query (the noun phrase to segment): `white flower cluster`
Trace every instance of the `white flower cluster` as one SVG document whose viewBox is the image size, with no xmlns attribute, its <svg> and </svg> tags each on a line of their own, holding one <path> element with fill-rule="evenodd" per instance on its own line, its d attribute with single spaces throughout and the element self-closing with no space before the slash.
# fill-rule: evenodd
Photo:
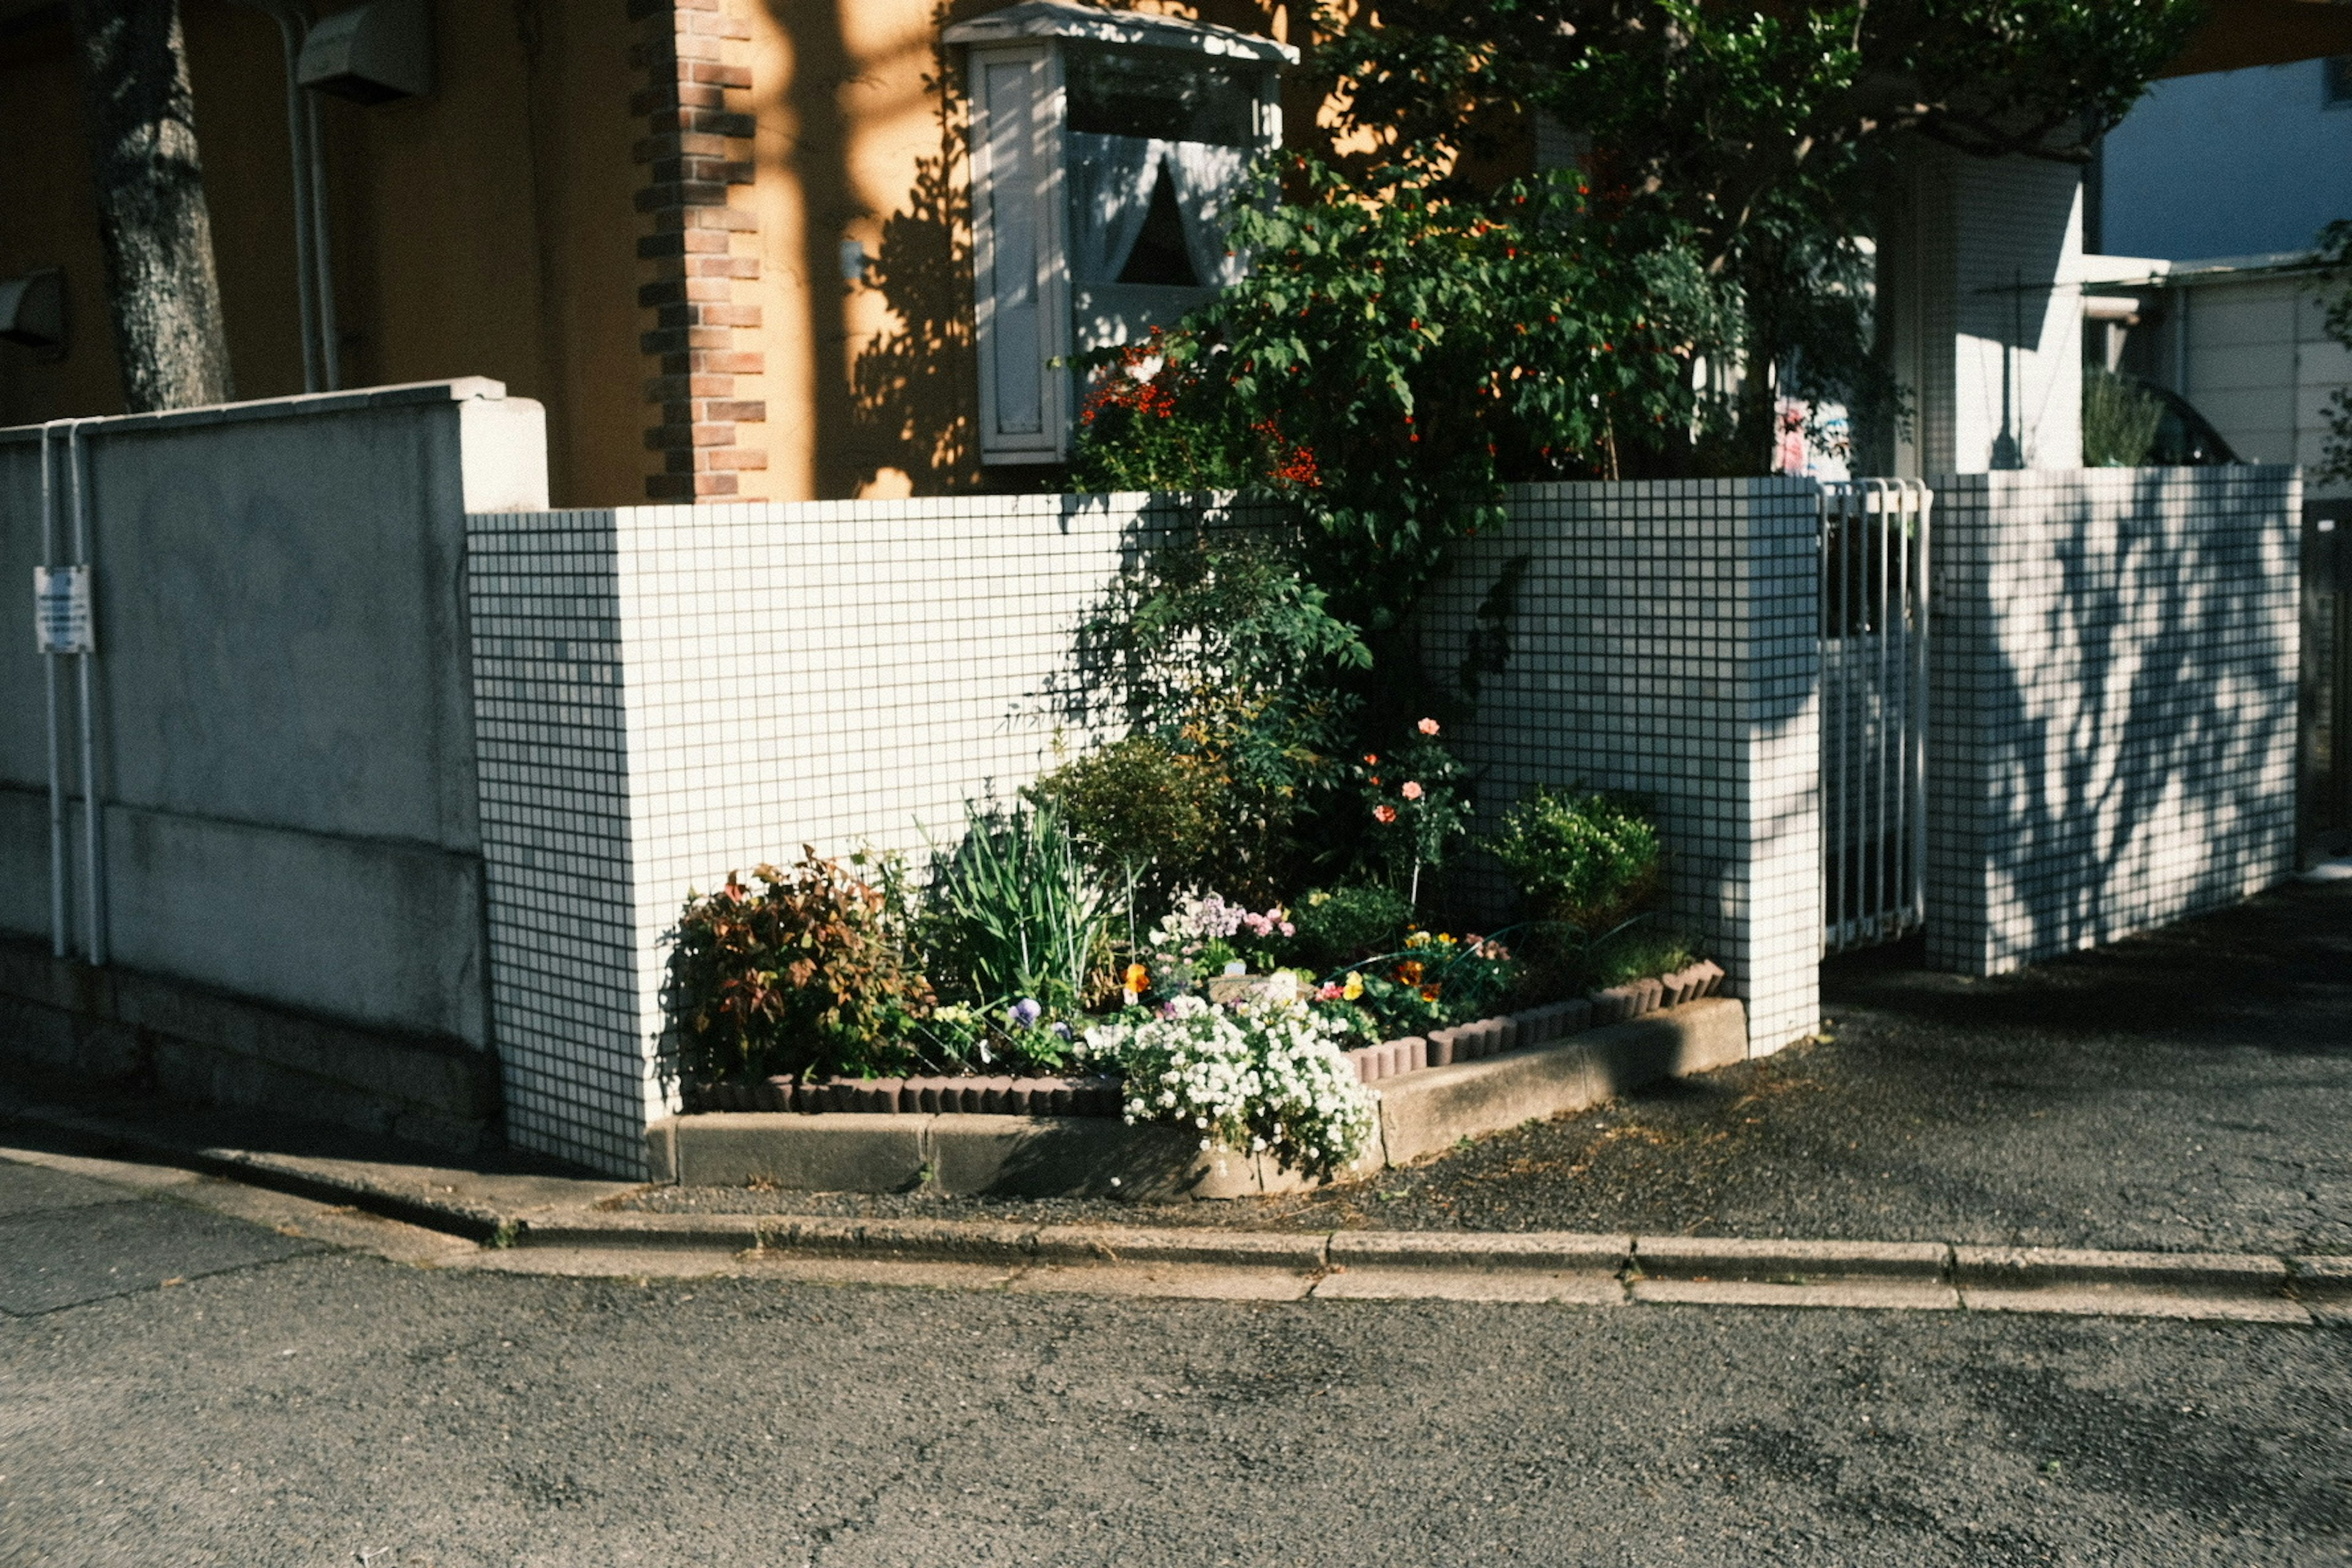
<svg viewBox="0 0 2352 1568">
<path fill-rule="evenodd" d="M 1201 1133 L 1202 1147 L 1272 1154 L 1284 1165 L 1312 1175 L 1328 1175 L 1351 1163 L 1363 1150 L 1375 1127 L 1375 1101 L 1340 1050 L 1345 1027 L 1295 1004 L 1248 1004 L 1224 1008 L 1186 995 L 1171 1001 L 1157 1017 L 1088 1030 L 1084 1047 L 1088 1058 L 1124 1073 L 1126 1120 L 1188 1127 Z"/>
</svg>

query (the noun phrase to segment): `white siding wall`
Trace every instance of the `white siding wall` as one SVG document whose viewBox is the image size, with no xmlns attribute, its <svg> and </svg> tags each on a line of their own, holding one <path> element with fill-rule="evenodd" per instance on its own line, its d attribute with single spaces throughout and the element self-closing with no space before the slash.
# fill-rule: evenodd
<svg viewBox="0 0 2352 1568">
<path fill-rule="evenodd" d="M 1903 476 L 1984 471 L 2005 462 L 2004 433 L 2017 444 L 2017 458 L 2005 466 L 2064 469 L 2080 464 L 2080 302 L 2074 285 L 2082 250 L 2080 174 L 2071 166 L 2021 158 L 1989 160 L 1925 146 L 1912 157 L 1912 179 L 1880 236 L 1882 310 L 1897 374 L 1915 401 L 1915 426 L 1896 448 Z"/>
</svg>

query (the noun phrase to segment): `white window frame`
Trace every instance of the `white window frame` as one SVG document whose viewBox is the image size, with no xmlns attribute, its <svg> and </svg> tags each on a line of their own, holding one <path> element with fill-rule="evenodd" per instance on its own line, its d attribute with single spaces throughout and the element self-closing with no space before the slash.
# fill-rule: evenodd
<svg viewBox="0 0 2352 1568">
<path fill-rule="evenodd" d="M 1072 380 L 1065 363 L 1070 353 L 1070 310 L 1066 221 L 1063 67 L 1058 46 L 1043 41 L 972 47 L 970 66 L 975 289 L 975 332 L 979 366 L 982 461 L 992 465 L 1055 463 L 1067 460 Z M 1003 331 L 999 313 L 1024 283 L 1036 317 L 1035 351 L 1025 354 L 1016 335 Z M 1021 405 L 1008 405 L 1003 392 L 1024 374 L 1035 376 L 1039 427 L 1029 430 Z M 1000 178 L 1000 153 L 1024 140 L 1034 181 Z M 1024 71 L 1029 84 L 1024 103 L 999 102 L 992 85 L 1007 71 Z M 1020 279 L 1000 276 L 1000 268 L 1027 248 L 1032 261 L 1031 275 Z M 1029 212 L 1003 197 L 1009 191 L 1027 196 Z"/>
<path fill-rule="evenodd" d="M 975 343 L 979 383 L 980 458 L 984 467 L 1065 463 L 1069 456 L 1077 384 L 1068 363 L 1074 352 L 1073 287 L 1069 270 L 1064 44 L 1076 40 L 1232 57 L 1267 66 L 1255 114 L 1261 148 L 1281 143 L 1278 68 L 1298 61 L 1298 50 L 1271 39 L 1153 13 L 1108 12 L 1050 0 L 1026 1 L 950 26 L 942 41 L 966 48 L 972 205 Z M 1019 200 L 1004 200 L 1006 152 L 1015 149 L 1033 163 L 1034 200 L 1024 213 Z M 1037 310 L 1034 349 L 1013 327 L 1005 308 L 1025 283 Z M 1024 69 L 1030 85 L 1024 102 L 998 101 L 991 72 Z M 1013 279 L 999 275 L 1031 246 L 1035 275 Z M 1027 375 L 1036 375 L 1037 429 L 1025 419 Z"/>
</svg>

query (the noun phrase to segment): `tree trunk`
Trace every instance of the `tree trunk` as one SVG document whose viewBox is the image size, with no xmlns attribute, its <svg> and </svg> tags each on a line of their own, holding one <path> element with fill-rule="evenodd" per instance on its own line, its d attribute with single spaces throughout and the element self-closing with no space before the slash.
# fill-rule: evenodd
<svg viewBox="0 0 2352 1568">
<path fill-rule="evenodd" d="M 178 0 L 71 0 L 70 12 L 83 68 L 94 184 L 108 267 L 110 295 L 126 407 L 135 413 L 224 402 L 234 398 L 206 201 L 204 194 Z"/>
</svg>

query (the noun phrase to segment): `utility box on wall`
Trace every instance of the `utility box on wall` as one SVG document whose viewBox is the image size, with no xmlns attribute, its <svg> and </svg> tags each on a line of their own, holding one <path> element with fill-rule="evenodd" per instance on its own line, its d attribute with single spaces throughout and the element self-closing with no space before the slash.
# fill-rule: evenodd
<svg viewBox="0 0 2352 1568">
<path fill-rule="evenodd" d="M 1281 142 L 1278 72 L 1298 51 L 1275 40 L 1168 16 L 1097 11 L 1054 0 L 1032 0 L 945 30 L 944 42 L 968 49 L 972 158 L 975 308 L 982 462 L 995 466 L 1066 460 L 1077 390 L 1070 356 L 1144 337 L 1151 327 L 1170 325 L 1240 278 L 1244 264 L 1224 241 L 1225 223 L 1255 156 Z"/>
</svg>

